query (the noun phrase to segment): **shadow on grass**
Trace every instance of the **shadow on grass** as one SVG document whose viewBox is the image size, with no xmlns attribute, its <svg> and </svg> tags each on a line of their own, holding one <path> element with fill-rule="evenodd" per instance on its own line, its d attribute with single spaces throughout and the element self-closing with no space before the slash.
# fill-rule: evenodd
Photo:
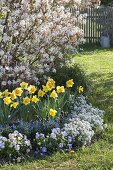
<svg viewBox="0 0 113 170">
<path fill-rule="evenodd" d="M 98 107 L 103 110 L 105 111 L 105 120 L 107 121 L 111 121 L 109 122 L 113 121 L 113 75 L 112 73 L 106 74 L 92 73 L 91 75 L 90 73 L 89 79 L 93 80 L 91 85 L 91 90 L 89 96 L 89 98 L 91 102 L 94 106 Z"/>
</svg>

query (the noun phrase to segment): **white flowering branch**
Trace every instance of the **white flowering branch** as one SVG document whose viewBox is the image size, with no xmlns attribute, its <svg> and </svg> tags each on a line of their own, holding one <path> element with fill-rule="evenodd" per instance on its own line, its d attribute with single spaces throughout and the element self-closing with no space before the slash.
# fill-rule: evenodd
<svg viewBox="0 0 113 170">
<path fill-rule="evenodd" d="M 33 0 L 35 1 L 29 0 L 0 0 L 0 13 L 3 17 L 0 20 L 0 81 L 1 87 L 12 86 L 18 83 L 23 80 L 27 80 L 27 81 L 35 79 L 37 82 L 36 73 L 45 75 L 50 72 L 55 72 L 58 65 L 64 63 L 65 56 L 70 53 L 76 50 L 76 46 L 83 41 L 83 31 L 79 27 L 81 20 L 79 20 L 79 14 L 75 18 L 70 12 L 69 5 L 72 4 L 79 6 L 82 4 L 94 5 L 99 0 L 91 0 L 83 1 L 86 3 L 81 3 L 81 0 L 46 0 Z M 33 66 L 36 70 L 34 72 Z M 82 15 L 83 19 L 85 17 Z"/>
</svg>

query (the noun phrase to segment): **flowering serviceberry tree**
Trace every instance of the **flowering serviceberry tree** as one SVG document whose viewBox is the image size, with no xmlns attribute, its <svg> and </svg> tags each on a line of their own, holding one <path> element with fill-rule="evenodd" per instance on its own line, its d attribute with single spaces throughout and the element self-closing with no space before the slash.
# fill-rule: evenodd
<svg viewBox="0 0 113 170">
<path fill-rule="evenodd" d="M 1 87 L 7 86 L 7 85 L 11 87 L 23 80 L 28 81 L 34 80 L 37 81 L 36 74 L 41 75 L 46 75 L 50 72 L 55 72 L 58 66 L 60 66 L 64 63 L 66 56 L 76 50 L 76 46 L 83 41 L 83 31 L 79 27 L 80 23 L 84 18 L 83 14 L 81 20 L 81 15 L 77 14 L 75 18 L 70 12 L 69 5 L 75 5 L 75 7 L 86 4 L 90 5 L 94 5 L 99 0 L 0 0 L 0 81 Z"/>
</svg>

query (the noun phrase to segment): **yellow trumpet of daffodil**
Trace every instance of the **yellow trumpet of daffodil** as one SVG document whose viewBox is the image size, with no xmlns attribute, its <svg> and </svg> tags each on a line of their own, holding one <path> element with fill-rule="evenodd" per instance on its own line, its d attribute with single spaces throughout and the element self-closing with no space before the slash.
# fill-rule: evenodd
<svg viewBox="0 0 113 170">
<path fill-rule="evenodd" d="M 6 105 L 12 104 L 11 103 L 12 101 L 10 97 L 5 97 L 3 100 Z"/>
<path fill-rule="evenodd" d="M 65 91 L 65 90 L 64 86 L 57 86 L 56 89 L 57 89 L 57 93 L 64 93 Z"/>
<path fill-rule="evenodd" d="M 30 104 L 30 98 L 29 97 L 25 97 L 24 99 L 23 97 L 23 103 L 26 105 Z"/>
<path fill-rule="evenodd" d="M 31 101 L 35 103 L 37 103 L 39 100 L 36 95 L 32 97 Z"/>
<path fill-rule="evenodd" d="M 57 113 L 57 111 L 53 109 L 50 109 L 49 114 L 50 116 L 55 117 Z"/>
<path fill-rule="evenodd" d="M 34 94 L 36 91 L 37 90 L 35 86 L 31 85 L 30 85 L 27 90 L 28 90 L 30 94 Z"/>
<path fill-rule="evenodd" d="M 10 107 L 16 108 L 19 104 L 18 102 L 13 102 Z"/>
<path fill-rule="evenodd" d="M 9 98 L 10 96 L 12 100 L 16 99 L 17 97 L 15 93 L 15 91 L 11 91 L 13 92 L 9 94 Z"/>
<path fill-rule="evenodd" d="M 84 89 L 81 85 L 79 88 L 79 93 L 83 93 Z"/>
<path fill-rule="evenodd" d="M 43 90 L 45 93 L 48 92 L 48 87 L 43 85 L 42 84 Z"/>
<path fill-rule="evenodd" d="M 58 96 L 55 90 L 53 90 L 50 95 L 50 97 L 55 99 L 55 98 L 59 97 Z"/>
<path fill-rule="evenodd" d="M 51 90 L 55 87 L 55 81 L 53 79 L 49 79 L 46 84 L 46 86 L 49 92 Z"/>
<path fill-rule="evenodd" d="M 6 97 L 8 97 L 10 93 L 7 88 L 3 93 L 5 96 Z"/>
<path fill-rule="evenodd" d="M 20 84 L 21 88 L 26 90 L 28 87 L 28 83 L 24 82 L 21 82 Z"/>
<path fill-rule="evenodd" d="M 23 91 L 21 88 L 16 88 L 14 91 L 16 96 L 20 96 L 19 97 L 22 95 Z"/>
<path fill-rule="evenodd" d="M 74 84 L 73 79 L 71 79 L 66 82 L 66 87 L 68 88 L 73 87 Z"/>
<path fill-rule="evenodd" d="M 38 92 L 38 97 L 42 97 L 46 94 L 45 93 L 44 91 L 40 89 Z"/>
</svg>

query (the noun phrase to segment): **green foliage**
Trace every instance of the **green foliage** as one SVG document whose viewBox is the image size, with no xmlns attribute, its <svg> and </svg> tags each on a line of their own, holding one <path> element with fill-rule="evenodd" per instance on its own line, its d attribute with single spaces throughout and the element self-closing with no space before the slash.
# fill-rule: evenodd
<svg viewBox="0 0 113 170">
<path fill-rule="evenodd" d="M 108 5 L 113 5 L 113 0 L 101 0 L 101 4 Z"/>
<path fill-rule="evenodd" d="M 17 110 L 11 109 L 11 108 L 4 104 L 3 100 L 1 98 L 0 100 L 0 124 L 7 124 L 11 123 L 12 119 L 14 119 L 17 111 L 19 110 Z"/>
</svg>

